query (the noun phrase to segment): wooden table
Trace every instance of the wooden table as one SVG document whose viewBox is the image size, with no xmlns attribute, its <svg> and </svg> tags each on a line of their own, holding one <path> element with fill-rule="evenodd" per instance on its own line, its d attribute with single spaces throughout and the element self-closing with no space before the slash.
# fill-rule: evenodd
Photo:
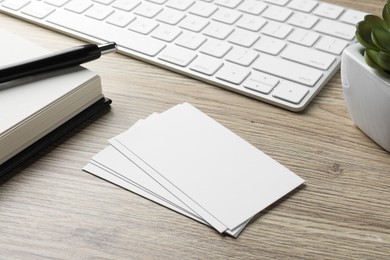
<svg viewBox="0 0 390 260">
<path fill-rule="evenodd" d="M 276 259 L 295 258 L 318 259 L 390 259 L 390 154 L 374 143 L 355 126 L 349 117 L 340 82 L 340 73 L 336 74 L 304 112 L 294 113 L 236 94 L 119 54 L 109 54 L 85 66 L 101 75 L 105 95 L 113 100 L 112 109 L 85 123 L 19 167 L 0 183 L 0 259 L 222 259 L 231 258 L 254 259 Z M 108 139 L 124 131 L 137 121 L 153 112 L 161 112 L 181 102 L 189 102 L 281 163 L 307 181 L 303 186 L 257 215 L 237 239 L 221 235 L 212 229 L 82 171 L 91 157 L 105 147 Z M 1 27 L 34 41 L 46 48 L 56 50 L 80 44 L 82 41 L 0 14 Z M 326 2 L 336 3 L 380 15 L 385 0 L 373 0 L 330 0 Z"/>
</svg>

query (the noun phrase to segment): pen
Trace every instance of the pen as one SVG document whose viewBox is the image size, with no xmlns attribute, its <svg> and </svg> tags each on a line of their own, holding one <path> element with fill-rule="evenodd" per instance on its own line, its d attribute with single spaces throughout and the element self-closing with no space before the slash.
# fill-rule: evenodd
<svg viewBox="0 0 390 260">
<path fill-rule="evenodd" d="M 74 66 L 100 58 L 102 54 L 118 50 L 115 42 L 109 42 L 101 45 L 89 44 L 74 47 L 42 56 L 24 61 L 8 65 L 0 68 L 0 84 L 17 79 L 28 76 L 36 75 L 37 74 Z"/>
</svg>

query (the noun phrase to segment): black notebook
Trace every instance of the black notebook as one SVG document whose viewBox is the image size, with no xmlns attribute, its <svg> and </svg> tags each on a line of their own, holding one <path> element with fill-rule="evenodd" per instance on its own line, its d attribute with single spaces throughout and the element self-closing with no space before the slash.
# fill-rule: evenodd
<svg viewBox="0 0 390 260">
<path fill-rule="evenodd" d="M 24 160 L 96 112 L 110 104 L 111 101 L 103 97 L 100 78 L 96 73 L 79 66 L 48 73 L 0 84 L 0 176 L 10 170 Z M 49 51 L 33 43 L 6 31 L 0 29 L 0 67 L 48 53 Z"/>
</svg>

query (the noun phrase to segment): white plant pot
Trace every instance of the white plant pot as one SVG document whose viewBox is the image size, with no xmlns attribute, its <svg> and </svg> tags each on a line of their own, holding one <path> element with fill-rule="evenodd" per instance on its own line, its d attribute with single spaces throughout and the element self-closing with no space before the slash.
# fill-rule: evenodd
<svg viewBox="0 0 390 260">
<path fill-rule="evenodd" d="M 386 77 L 376 71 L 367 65 L 364 60 L 363 53 L 364 48 L 358 43 L 347 47 L 342 54 L 341 70 L 341 74 L 344 96 L 351 117 L 356 126 L 362 130 L 365 134 L 386 150 L 390 152 L 390 77 Z"/>
</svg>

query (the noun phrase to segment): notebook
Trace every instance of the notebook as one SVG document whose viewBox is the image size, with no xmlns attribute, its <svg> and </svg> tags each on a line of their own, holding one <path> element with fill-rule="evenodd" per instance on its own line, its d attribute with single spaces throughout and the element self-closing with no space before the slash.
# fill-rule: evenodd
<svg viewBox="0 0 390 260">
<path fill-rule="evenodd" d="M 102 108 L 112 101 L 103 97 L 100 77 L 95 73 L 79 66 L 62 70 L 38 75 L 0 84 L 0 175 L 10 170 L 24 159 L 50 142 L 46 139 L 50 136 L 50 140 L 54 140 L 58 137 Z M 0 29 L 0 67 L 24 60 L 47 54 L 49 51 L 31 42 L 9 32 Z"/>
</svg>

